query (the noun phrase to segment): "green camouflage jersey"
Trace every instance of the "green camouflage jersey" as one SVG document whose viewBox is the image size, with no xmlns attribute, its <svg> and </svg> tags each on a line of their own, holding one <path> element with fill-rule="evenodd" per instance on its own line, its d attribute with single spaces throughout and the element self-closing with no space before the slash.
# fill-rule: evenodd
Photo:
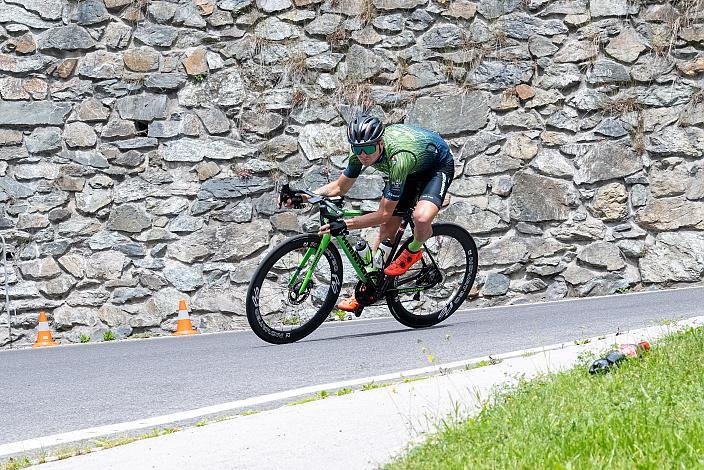
<svg viewBox="0 0 704 470">
<path fill-rule="evenodd" d="M 383 137 L 385 145 L 383 155 L 371 166 L 389 176 L 383 195 L 386 199 L 396 201 L 400 199 L 406 179 L 411 176 L 430 175 L 433 170 L 452 164 L 453 158 L 448 146 L 441 136 L 434 132 L 421 128 L 403 124 L 395 124 L 385 128 Z M 351 151 L 348 164 L 343 174 L 350 178 L 357 178 L 364 168 L 358 157 Z"/>
</svg>

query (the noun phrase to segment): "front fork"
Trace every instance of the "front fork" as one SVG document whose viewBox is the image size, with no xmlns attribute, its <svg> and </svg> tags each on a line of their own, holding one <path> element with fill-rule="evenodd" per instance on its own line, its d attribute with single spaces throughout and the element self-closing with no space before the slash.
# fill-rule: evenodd
<svg viewBox="0 0 704 470">
<path fill-rule="evenodd" d="M 307 271 L 299 289 L 298 295 L 302 295 L 305 291 L 307 286 L 311 279 L 315 268 L 320 258 L 331 241 L 331 234 L 326 234 L 322 236 L 321 241 L 317 248 L 309 247 L 307 251 L 296 270 L 291 277 L 288 284 L 289 290 L 294 286 L 299 275 L 311 256 L 315 253 L 313 260 L 310 267 Z"/>
</svg>

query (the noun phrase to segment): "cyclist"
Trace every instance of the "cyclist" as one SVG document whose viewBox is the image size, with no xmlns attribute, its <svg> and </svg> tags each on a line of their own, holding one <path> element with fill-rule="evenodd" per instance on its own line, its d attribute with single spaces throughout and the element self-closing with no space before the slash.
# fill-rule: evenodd
<svg viewBox="0 0 704 470">
<path fill-rule="evenodd" d="M 401 217 L 397 215 L 414 207 L 413 217 L 415 225 L 413 241 L 384 271 L 385 275 L 396 276 L 404 274 L 411 266 L 422 258 L 422 246 L 432 235 L 432 223 L 441 207 L 448 188 L 454 176 L 454 160 L 448 145 L 437 133 L 421 128 L 403 124 L 396 124 L 385 127 L 378 118 L 366 115 L 359 115 L 348 124 L 347 135 L 351 148 L 347 167 L 336 181 L 331 182 L 312 192 L 317 194 L 332 197 L 346 194 L 362 171 L 371 166 L 385 174 L 387 179 L 379 206 L 375 212 L 321 226 L 318 233 L 337 235 L 345 231 L 376 226 L 380 226 L 379 234 L 372 246 L 372 251 L 376 252 L 382 240 L 393 239 L 401 222 Z M 360 306 L 353 296 L 340 302 L 337 307 L 345 311 L 356 311 Z M 285 207 L 292 207 L 292 201 L 288 199 Z"/>
</svg>

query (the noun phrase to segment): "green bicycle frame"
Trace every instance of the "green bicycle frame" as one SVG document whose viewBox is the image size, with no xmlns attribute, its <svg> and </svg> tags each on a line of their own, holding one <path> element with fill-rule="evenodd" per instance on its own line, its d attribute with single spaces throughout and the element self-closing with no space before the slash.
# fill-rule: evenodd
<svg viewBox="0 0 704 470">
<path fill-rule="evenodd" d="M 311 247 L 309 248 L 288 283 L 289 288 L 295 285 L 297 278 L 315 252 L 311 265 L 306 272 L 306 273 L 298 293 L 303 294 L 310 280 L 320 258 L 330 243 L 332 238 L 331 234 L 326 234 L 322 236 L 321 241 L 317 248 Z M 346 237 L 342 235 L 335 237 L 343 251 L 352 265 L 360 280 L 366 283 L 370 281 L 362 264 L 361 259 L 353 249 Z M 365 212 L 358 210 L 342 210 L 342 216 L 345 218 L 363 215 Z"/>
</svg>

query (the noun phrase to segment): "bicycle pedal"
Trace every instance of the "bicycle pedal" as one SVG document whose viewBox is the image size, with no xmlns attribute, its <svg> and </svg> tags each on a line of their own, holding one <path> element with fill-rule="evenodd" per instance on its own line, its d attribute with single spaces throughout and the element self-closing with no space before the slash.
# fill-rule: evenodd
<svg viewBox="0 0 704 470">
<path fill-rule="evenodd" d="M 418 292 L 414 294 L 413 299 L 415 301 L 419 301 L 420 299 L 420 292 Z"/>
</svg>

